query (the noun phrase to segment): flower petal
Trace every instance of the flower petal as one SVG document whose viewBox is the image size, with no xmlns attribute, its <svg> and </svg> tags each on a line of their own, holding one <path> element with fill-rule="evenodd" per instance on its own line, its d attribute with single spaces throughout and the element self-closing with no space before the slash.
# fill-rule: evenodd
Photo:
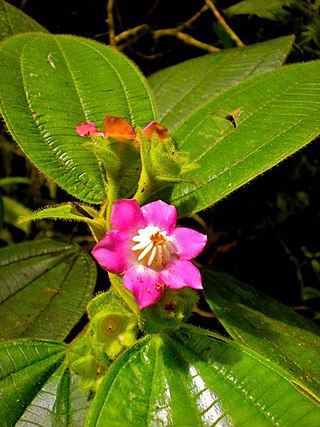
<svg viewBox="0 0 320 427">
<path fill-rule="evenodd" d="M 116 200 L 112 208 L 111 217 L 111 224 L 113 228 L 128 234 L 133 235 L 137 234 L 137 229 L 143 228 L 147 225 L 145 221 L 140 207 L 137 201 L 132 199 L 120 199 Z"/>
<path fill-rule="evenodd" d="M 167 287 L 171 289 L 179 289 L 185 286 L 195 289 L 203 289 L 202 285 L 202 281 L 200 271 L 190 261 L 186 260 L 182 260 L 177 259 L 173 263 L 163 270 L 159 272 L 160 277 Z"/>
<path fill-rule="evenodd" d="M 164 126 L 154 121 L 152 121 L 144 128 L 143 128 L 142 132 L 146 138 L 151 139 L 153 134 L 156 133 L 158 137 L 159 140 L 162 140 L 167 138 L 167 133 L 168 129 Z"/>
<path fill-rule="evenodd" d="M 127 267 L 132 257 L 132 252 L 130 248 L 130 241 L 125 233 L 122 233 L 116 230 L 107 233 L 94 247 L 92 251 L 92 255 L 97 261 L 101 267 L 113 273 L 119 274 L 123 274 Z"/>
<path fill-rule="evenodd" d="M 174 229 L 177 219 L 177 211 L 175 207 L 164 202 L 160 200 L 152 202 L 141 207 L 142 212 L 145 219 L 149 226 L 155 226 L 159 227 L 163 231 L 167 231 L 169 235 Z"/>
<path fill-rule="evenodd" d="M 123 142 L 137 138 L 134 129 L 128 121 L 121 117 L 113 116 L 108 115 L 105 119 L 103 129 L 104 136 L 112 139 L 116 141 Z"/>
<path fill-rule="evenodd" d="M 183 227 L 179 227 L 174 230 L 171 236 L 173 240 L 174 245 L 177 250 L 180 257 L 186 259 L 191 259 L 199 255 L 205 246 L 207 240 L 207 236 L 196 231 L 192 229 Z"/>
<path fill-rule="evenodd" d="M 145 308 L 155 303 L 159 299 L 163 292 L 164 288 L 164 284 L 159 277 L 159 273 L 151 269 L 141 265 L 134 265 L 126 271 L 123 281 L 125 287 L 132 291 L 134 297 L 136 302 L 140 309 Z"/>
<path fill-rule="evenodd" d="M 76 131 L 78 134 L 78 135 L 86 137 L 95 136 L 103 136 L 103 133 L 98 131 L 98 130 L 95 123 L 88 121 L 87 122 L 80 124 L 79 123 L 76 127 Z"/>
</svg>

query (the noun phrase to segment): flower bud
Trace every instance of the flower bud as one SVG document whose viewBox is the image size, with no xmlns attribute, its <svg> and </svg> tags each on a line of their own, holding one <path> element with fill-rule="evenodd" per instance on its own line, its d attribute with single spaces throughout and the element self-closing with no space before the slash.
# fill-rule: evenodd
<svg viewBox="0 0 320 427">
<path fill-rule="evenodd" d="M 156 333 L 165 328 L 176 328 L 181 326 L 181 322 L 187 320 L 191 314 L 198 301 L 198 294 L 192 289 L 185 287 L 183 289 L 177 290 L 166 289 L 161 298 L 156 304 L 148 308 L 143 311 L 144 319 L 144 325 L 143 329 L 147 332 L 152 333 Z"/>
<path fill-rule="evenodd" d="M 136 318 L 118 309 L 112 309 L 108 307 L 108 308 L 94 316 L 91 322 L 91 327 L 90 334 L 92 337 L 92 351 L 99 360 L 103 361 L 111 359 L 113 360 L 124 348 L 127 348 L 134 344 L 136 340 L 137 326 Z"/>
</svg>

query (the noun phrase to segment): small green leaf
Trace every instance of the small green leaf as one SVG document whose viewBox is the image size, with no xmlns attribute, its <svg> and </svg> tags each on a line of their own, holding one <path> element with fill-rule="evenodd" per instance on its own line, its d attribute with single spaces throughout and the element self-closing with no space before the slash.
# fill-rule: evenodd
<svg viewBox="0 0 320 427">
<path fill-rule="evenodd" d="M 69 203 L 51 206 L 44 208 L 32 213 L 30 213 L 19 218 L 19 223 L 24 223 L 29 221 L 45 219 L 61 220 L 80 221 L 87 223 L 97 242 L 106 234 L 106 224 L 104 219 L 100 215 L 98 211 L 90 206 L 74 202 L 69 202 Z"/>
<path fill-rule="evenodd" d="M 124 56 L 115 50 L 89 39 L 63 35 L 56 36 L 36 33 L 30 33 L 10 38 L 2 43 L 0 49 L 0 83 L 1 111 L 9 130 L 26 155 L 42 172 L 75 197 L 87 203 L 102 203 L 106 197 L 105 173 L 91 149 L 86 143 L 86 138 L 80 137 L 75 130 L 76 125 L 90 120 L 101 129 L 106 115 L 122 116 L 134 126 L 144 126 L 155 119 L 155 111 L 149 88 L 139 70 Z"/>
<path fill-rule="evenodd" d="M 3 195 L 2 197 L 4 208 L 4 221 L 9 224 L 13 225 L 15 227 L 20 229 L 26 233 L 29 233 L 30 229 L 30 224 L 23 224 L 19 222 L 19 218 L 22 216 L 30 215 L 32 211 L 28 208 L 23 205 L 10 197 Z"/>
<path fill-rule="evenodd" d="M 0 231 L 2 230 L 4 221 L 4 208 L 2 195 L 0 193 Z"/>
<path fill-rule="evenodd" d="M 0 178 L 0 187 L 2 187 L 19 184 L 31 184 L 31 179 L 27 177 L 13 176 L 9 176 L 11 177 Z"/>
<path fill-rule="evenodd" d="M 180 215 L 187 215 L 208 207 L 257 176 L 280 162 L 316 138 L 320 132 L 320 122 L 314 119 L 320 114 L 320 61 L 291 65 L 251 77 L 215 97 L 182 123 L 176 127 L 173 136 L 179 148 L 189 152 L 193 160 L 201 166 L 191 176 L 206 185 L 179 184 L 174 187 L 171 194 L 167 192 L 159 197 L 165 198 L 178 207 Z M 237 112 L 235 129 L 229 122 L 229 132 L 214 118 L 219 111 Z"/>
<path fill-rule="evenodd" d="M 34 20 L 22 12 L 22 11 L 8 3 L 2 0 L 0 0 L 0 41 L 6 38 L 16 34 L 35 31 L 40 32 L 46 32 L 48 31 Z"/>
<path fill-rule="evenodd" d="M 20 222 L 25 222 L 34 220 L 49 219 L 60 219 L 76 221 L 82 221 L 88 223 L 92 222 L 94 218 L 95 219 L 99 218 L 99 212 L 95 209 L 90 206 L 74 202 L 68 202 L 68 203 L 50 206 L 46 207 L 35 212 L 31 213 L 27 216 L 20 218 Z"/>
<path fill-rule="evenodd" d="M 320 395 L 320 330 L 312 322 L 305 319 L 278 302 L 223 273 L 203 269 L 204 295 L 208 303 L 219 320 L 228 332 L 234 339 L 259 352 L 294 376 L 299 381 Z"/>
<path fill-rule="evenodd" d="M 283 6 L 290 6 L 299 2 L 296 0 L 267 0 L 269 1 L 261 0 L 245 0 L 239 2 L 223 11 L 228 15 L 238 15 L 243 14 L 256 15 L 262 18 L 266 18 L 272 20 L 280 20 L 286 17 L 291 14 Z"/>
<path fill-rule="evenodd" d="M 118 427 L 127 425 L 132 427 L 149 426 L 248 426 L 271 427 L 276 425 L 280 427 L 298 425 L 303 419 L 303 425 L 316 426 L 320 416 L 320 408 L 310 395 L 301 387 L 293 384 L 294 378 L 281 368 L 249 349 L 215 334 L 208 334 L 202 330 L 183 328 L 147 336 L 118 358 L 110 368 L 97 393 L 89 411 L 87 427 L 103 427 L 107 425 Z"/>
<path fill-rule="evenodd" d="M 214 98 L 226 90 L 253 75 L 279 67 L 284 61 L 292 46 L 293 38 L 289 36 L 241 48 L 225 49 L 218 53 L 195 58 L 157 72 L 147 79 L 153 89 L 159 111 L 159 119 L 161 123 L 169 128 L 169 132 L 173 132 L 176 127 Z M 234 110 L 226 110 L 225 115 L 231 112 Z"/>
<path fill-rule="evenodd" d="M 76 244 L 68 243 L 60 243 L 48 240 L 42 240 L 13 245 L 0 250 L 0 321 L 2 325 L 0 335 L 2 339 L 26 337 L 63 340 L 83 314 L 92 295 L 96 280 L 96 268 L 94 260 Z"/>
<path fill-rule="evenodd" d="M 53 343 L 41 341 L 27 340 L 18 340 L 16 341 L 0 343 L 0 400 L 1 404 L 0 419 L 1 426 L 14 426 L 33 399 L 44 386 L 61 364 L 64 358 L 65 345 L 58 343 Z M 50 410 L 49 405 L 53 397 L 50 393 L 42 391 L 47 395 L 38 411 L 45 411 Z"/>
</svg>

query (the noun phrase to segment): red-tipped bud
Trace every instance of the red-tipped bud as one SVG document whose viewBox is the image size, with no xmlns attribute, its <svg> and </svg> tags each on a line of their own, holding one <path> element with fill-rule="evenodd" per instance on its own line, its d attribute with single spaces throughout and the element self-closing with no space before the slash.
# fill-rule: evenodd
<svg viewBox="0 0 320 427">
<path fill-rule="evenodd" d="M 167 133 L 168 129 L 164 126 L 154 121 L 151 122 L 141 131 L 146 138 L 151 139 L 153 134 L 156 133 L 158 137 L 159 140 L 163 140 L 167 138 Z"/>
<path fill-rule="evenodd" d="M 106 116 L 103 128 L 103 132 L 104 136 L 112 139 L 116 141 L 123 142 L 130 140 L 136 139 L 136 134 L 133 128 L 129 122 L 122 117 L 112 116 Z"/>
</svg>

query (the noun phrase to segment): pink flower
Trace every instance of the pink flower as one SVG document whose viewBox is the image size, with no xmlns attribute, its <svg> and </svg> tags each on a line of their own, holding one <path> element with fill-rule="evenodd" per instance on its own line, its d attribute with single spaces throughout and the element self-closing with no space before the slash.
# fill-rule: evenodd
<svg viewBox="0 0 320 427">
<path fill-rule="evenodd" d="M 138 137 L 134 129 L 130 123 L 125 119 L 121 117 L 108 115 L 105 119 L 103 127 L 103 132 L 100 132 L 97 128 L 96 124 L 90 121 L 76 125 L 76 132 L 81 136 L 85 137 L 100 136 L 112 139 L 119 142 L 123 142 L 127 141 L 132 140 L 138 141 Z M 151 138 L 152 134 L 155 132 L 160 140 L 167 138 L 167 128 L 159 124 L 152 120 L 146 127 L 142 129 L 142 133 L 148 138 Z"/>
<path fill-rule="evenodd" d="M 107 115 L 105 119 L 103 127 L 103 132 L 99 132 L 96 125 L 92 122 L 88 121 L 84 123 L 78 124 L 76 127 L 76 132 L 81 136 L 91 137 L 92 136 L 101 136 L 113 139 L 117 141 L 123 141 L 132 140 L 136 139 L 136 134 L 131 124 L 121 117 Z"/>
<path fill-rule="evenodd" d="M 176 227 L 177 211 L 175 207 L 159 200 L 140 207 L 136 200 L 122 199 L 116 201 L 112 209 L 111 218 L 112 230 L 106 233 L 105 237 L 93 248 L 92 254 L 101 266 L 112 273 L 124 275 L 123 282 L 125 287 L 131 290 L 140 309 L 153 305 L 159 299 L 165 288 L 178 289 L 187 286 L 194 289 L 202 289 L 201 272 L 189 261 L 202 251 L 207 241 L 207 236 L 188 228 Z"/>
<path fill-rule="evenodd" d="M 76 126 L 76 132 L 81 136 L 86 136 L 84 137 L 93 136 L 103 136 L 103 133 L 98 131 L 97 127 L 96 127 L 95 123 L 88 121 L 87 122 L 80 124 Z"/>
</svg>

